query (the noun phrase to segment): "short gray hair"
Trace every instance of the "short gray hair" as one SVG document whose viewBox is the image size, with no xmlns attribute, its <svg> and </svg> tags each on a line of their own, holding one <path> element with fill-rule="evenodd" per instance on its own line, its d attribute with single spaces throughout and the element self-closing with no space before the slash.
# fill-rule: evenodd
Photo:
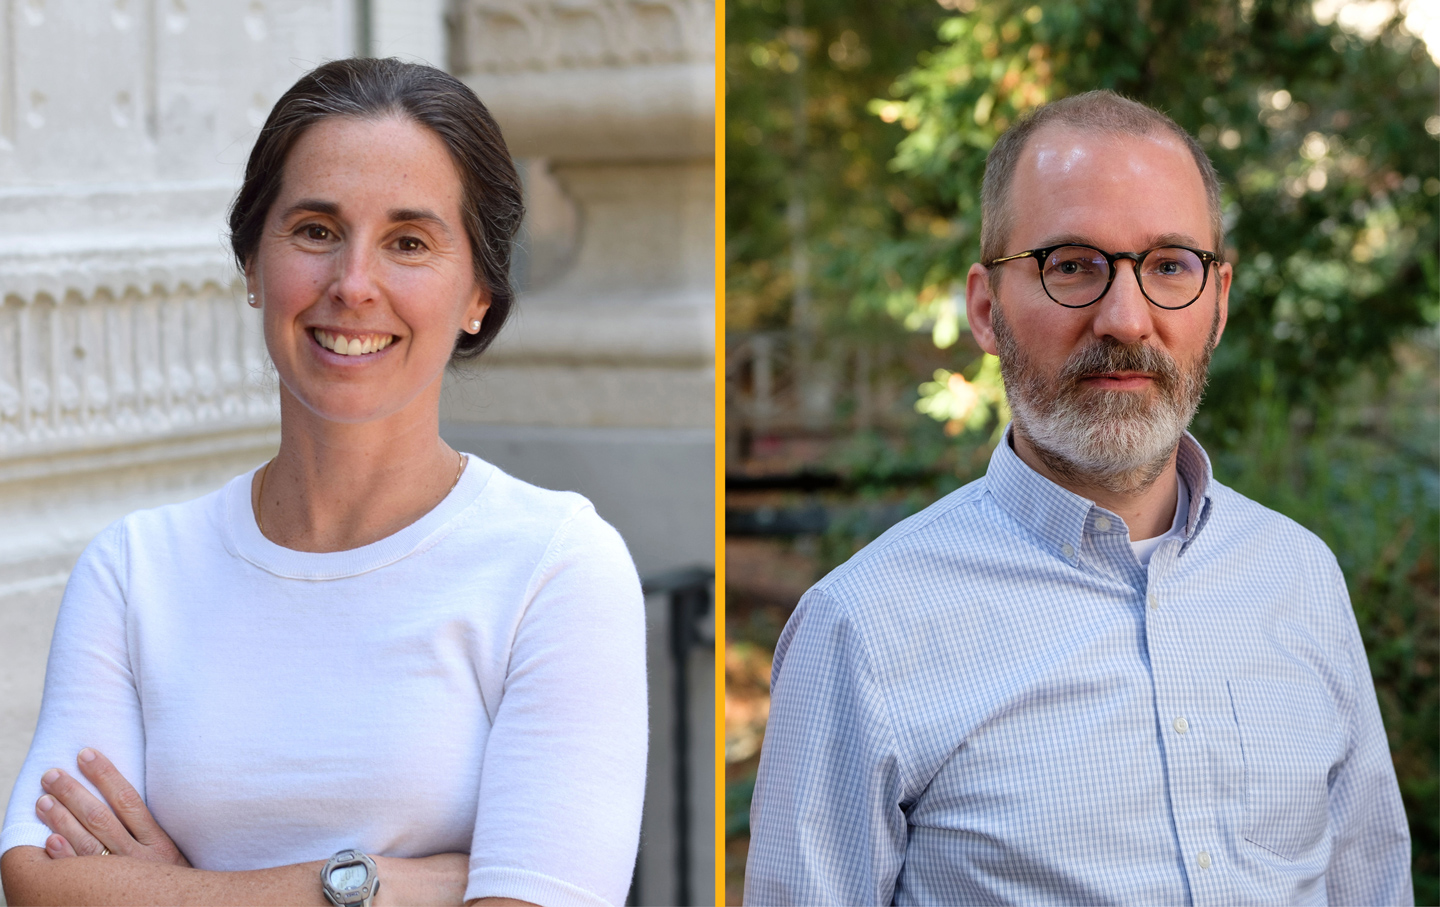
<svg viewBox="0 0 1440 907">
<path fill-rule="evenodd" d="M 1128 136 L 1146 136 L 1161 132 L 1174 136 L 1189 150 L 1199 170 L 1207 198 L 1212 236 L 1213 251 L 1223 259 L 1224 230 L 1221 213 L 1219 178 L 1210 160 L 1198 141 L 1164 113 L 1108 90 L 1095 90 L 1051 102 L 1027 114 L 1000 136 L 988 155 L 982 187 L 981 228 L 981 261 L 987 263 L 1005 255 L 1014 219 L 1008 204 L 1009 189 L 1016 167 L 1028 140 L 1037 130 L 1050 126 Z"/>
</svg>

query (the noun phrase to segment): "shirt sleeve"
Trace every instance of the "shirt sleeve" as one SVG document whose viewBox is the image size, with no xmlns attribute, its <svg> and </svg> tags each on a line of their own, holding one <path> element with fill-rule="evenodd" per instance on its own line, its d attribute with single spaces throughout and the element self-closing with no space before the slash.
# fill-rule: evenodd
<svg viewBox="0 0 1440 907">
<path fill-rule="evenodd" d="M 1331 785 L 1329 814 L 1334 834 L 1331 860 L 1326 879 L 1329 903 L 1339 905 L 1414 905 L 1411 871 L 1411 845 L 1407 822 L 1367 660 L 1340 569 L 1332 562 L 1332 582 L 1347 617 L 1345 659 L 1355 681 L 1351 742 L 1347 758 L 1337 771 Z"/>
<path fill-rule="evenodd" d="M 905 855 L 907 828 L 902 806 L 904 778 L 897 736 L 863 636 L 840 607 L 813 588 L 796 609 L 777 644 L 769 717 L 751 809 L 751 837 L 745 885 L 746 905 L 890 904 Z"/>
<path fill-rule="evenodd" d="M 43 793 L 39 777 L 50 768 L 62 768 L 100 797 L 98 791 L 78 772 L 77 757 L 81 748 L 94 747 L 106 755 L 144 798 L 145 794 L 144 737 L 140 703 L 129 656 L 124 585 L 124 526 L 118 522 L 97 536 L 80 557 L 67 584 L 52 637 L 37 728 L 11 795 L 0 835 L 0 853 L 20 845 L 42 846 L 51 832 L 35 814 L 35 802 Z"/>
<path fill-rule="evenodd" d="M 636 573 L 621 537 L 587 505 L 562 525 L 532 579 L 530 601 L 516 631 L 506 683 L 485 750 L 466 899 L 489 896 L 516 898 L 548 906 L 622 904 L 628 891 L 638 845 L 644 789 L 648 718 L 646 691 L 644 603 Z"/>
</svg>

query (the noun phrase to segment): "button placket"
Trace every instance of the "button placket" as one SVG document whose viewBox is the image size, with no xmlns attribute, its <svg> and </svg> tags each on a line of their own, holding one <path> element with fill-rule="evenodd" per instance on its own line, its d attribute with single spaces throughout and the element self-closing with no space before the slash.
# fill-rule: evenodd
<svg viewBox="0 0 1440 907">
<path fill-rule="evenodd" d="M 1141 611 L 1151 656 L 1150 667 L 1155 686 L 1155 703 L 1166 759 L 1170 767 L 1167 778 L 1172 814 L 1187 863 L 1195 904 L 1223 902 L 1223 870 L 1216 864 L 1214 802 L 1208 791 L 1203 714 L 1206 707 L 1204 694 L 1192 688 L 1188 673 L 1177 668 L 1184 663 L 1184 647 L 1180 645 L 1185 623 L 1172 598 L 1161 594 L 1159 587 L 1173 566 L 1173 558 L 1166 563 L 1152 558 L 1147 585 L 1141 600 Z"/>
</svg>

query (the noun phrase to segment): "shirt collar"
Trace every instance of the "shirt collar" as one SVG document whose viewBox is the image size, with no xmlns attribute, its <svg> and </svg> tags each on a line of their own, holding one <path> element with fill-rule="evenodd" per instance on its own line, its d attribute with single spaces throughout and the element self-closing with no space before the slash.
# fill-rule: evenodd
<svg viewBox="0 0 1440 907">
<path fill-rule="evenodd" d="M 1085 530 L 1092 511 L 1101 509 L 1091 501 L 1058 485 L 1036 472 L 1015 453 L 1012 446 L 1013 426 L 1008 428 L 992 455 L 986 479 L 999 506 L 1064 559 L 1073 564 L 1078 562 Z M 1177 469 L 1189 492 L 1189 505 L 1185 520 L 1185 548 L 1189 545 L 1209 517 L 1213 474 L 1208 455 L 1188 431 L 1181 436 L 1177 454 Z"/>
</svg>

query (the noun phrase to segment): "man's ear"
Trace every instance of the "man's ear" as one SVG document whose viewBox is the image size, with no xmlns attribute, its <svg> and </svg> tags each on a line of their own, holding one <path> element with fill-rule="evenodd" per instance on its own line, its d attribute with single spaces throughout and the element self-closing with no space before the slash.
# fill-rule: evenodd
<svg viewBox="0 0 1440 907">
<path fill-rule="evenodd" d="M 989 270 L 984 266 L 975 262 L 968 271 L 966 285 L 966 306 L 969 328 L 977 343 L 985 352 L 994 355 L 998 354 L 993 327 L 992 313 L 995 302 L 991 291 Z"/>
<path fill-rule="evenodd" d="M 1233 276 L 1233 266 L 1227 262 L 1216 265 L 1218 318 L 1215 342 L 1217 346 L 1225 328 L 1228 318 L 1228 299 Z"/>
</svg>

